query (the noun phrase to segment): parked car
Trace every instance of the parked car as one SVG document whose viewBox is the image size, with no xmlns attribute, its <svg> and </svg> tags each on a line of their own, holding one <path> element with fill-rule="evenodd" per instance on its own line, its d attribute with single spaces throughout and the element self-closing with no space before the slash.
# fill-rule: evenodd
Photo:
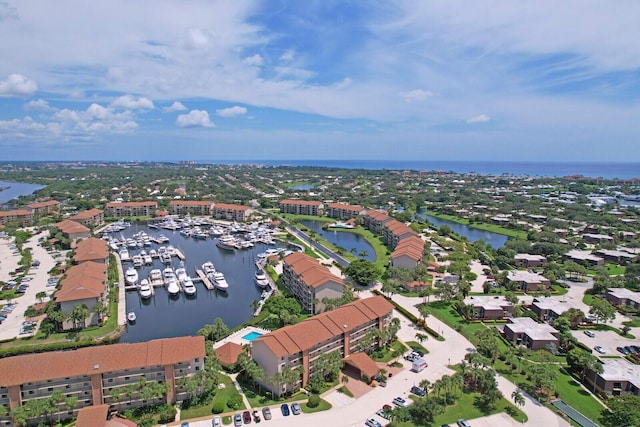
<svg viewBox="0 0 640 427">
<path fill-rule="evenodd" d="M 369 427 L 382 427 L 381 423 L 376 420 L 372 418 L 368 418 L 365 422 L 365 425 Z"/>
<path fill-rule="evenodd" d="M 420 397 L 424 397 L 426 394 L 425 390 L 424 390 L 417 386 L 413 386 L 412 388 L 411 386 L 410 392 Z"/>
<path fill-rule="evenodd" d="M 272 417 L 271 412 L 269 407 L 264 407 L 262 410 L 263 416 L 265 420 L 271 420 Z"/>
<path fill-rule="evenodd" d="M 285 403 L 281 405 L 281 411 L 283 416 L 288 416 L 290 415 L 290 411 L 288 405 Z"/>
<path fill-rule="evenodd" d="M 183 422 L 182 424 L 181 422 L 181 427 L 189 427 L 189 422 Z"/>
<path fill-rule="evenodd" d="M 625 355 L 631 354 L 628 348 L 626 347 L 617 347 L 616 350 L 621 353 Z"/>
<path fill-rule="evenodd" d="M 589 330 L 585 330 L 584 333 L 586 335 L 591 338 L 595 337 L 595 333 L 593 331 Z"/>
<path fill-rule="evenodd" d="M 392 403 L 398 406 L 403 407 L 407 407 L 410 405 L 408 401 L 401 397 L 397 397 L 393 399 Z"/>
<path fill-rule="evenodd" d="M 261 422 L 261 419 L 259 411 L 254 409 L 252 413 L 253 418 L 254 422 L 259 423 Z"/>
<path fill-rule="evenodd" d="M 605 354 L 606 352 L 604 348 L 600 346 L 596 346 L 595 345 L 594 350 L 597 352 L 601 354 Z"/>
<path fill-rule="evenodd" d="M 295 402 L 291 404 L 291 410 L 294 415 L 298 415 L 301 413 L 301 409 L 300 405 L 296 402 Z"/>
<path fill-rule="evenodd" d="M 234 426 L 237 427 L 241 427 L 242 425 L 242 418 L 241 414 L 238 413 L 234 415 Z"/>
<path fill-rule="evenodd" d="M 458 419 L 457 424 L 460 427 L 471 427 L 471 425 L 466 420 L 462 419 Z"/>
<path fill-rule="evenodd" d="M 244 424 L 247 424 L 251 423 L 252 417 L 251 418 L 251 413 L 248 411 L 244 411 L 243 414 L 243 418 Z"/>
<path fill-rule="evenodd" d="M 212 427 L 222 427 L 221 417 L 219 416 L 215 416 L 212 421 Z"/>
</svg>

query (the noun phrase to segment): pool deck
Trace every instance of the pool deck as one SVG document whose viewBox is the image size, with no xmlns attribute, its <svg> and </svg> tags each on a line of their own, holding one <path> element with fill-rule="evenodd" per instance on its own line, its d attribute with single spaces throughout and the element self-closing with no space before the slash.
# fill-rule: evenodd
<svg viewBox="0 0 640 427">
<path fill-rule="evenodd" d="M 253 332 L 261 334 L 266 334 L 272 331 L 261 328 L 249 326 L 235 332 L 227 337 L 221 340 L 214 343 L 213 348 L 215 349 L 229 342 L 233 342 L 240 345 L 250 344 L 252 342 L 243 338 L 243 337 Z"/>
</svg>

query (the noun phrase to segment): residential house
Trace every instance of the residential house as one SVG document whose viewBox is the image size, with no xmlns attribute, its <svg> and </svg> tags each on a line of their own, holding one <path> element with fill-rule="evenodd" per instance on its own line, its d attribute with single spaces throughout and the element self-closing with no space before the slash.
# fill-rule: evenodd
<svg viewBox="0 0 640 427">
<path fill-rule="evenodd" d="M 625 265 L 634 262 L 638 259 L 638 255 L 630 253 L 626 251 L 614 250 L 601 249 L 595 251 L 594 255 L 601 257 L 606 261 L 621 265 Z"/>
<path fill-rule="evenodd" d="M 595 382 L 595 389 L 608 395 L 618 396 L 621 395 L 640 395 L 640 365 L 635 365 L 624 359 L 620 358 L 604 358 L 599 360 L 602 366 L 602 374 L 587 370 L 585 378 L 593 387 Z"/>
<path fill-rule="evenodd" d="M 507 320 L 508 323 L 504 325 L 503 330 L 505 339 L 509 341 L 516 346 L 522 345 L 532 350 L 547 349 L 551 345 L 557 348 L 559 344 L 559 332 L 551 326 L 545 323 L 538 323 L 534 320 L 528 317 L 522 317 L 516 318 L 512 317 Z"/>
<path fill-rule="evenodd" d="M 323 206 L 321 202 L 317 201 L 311 201 L 294 199 L 294 200 L 289 199 L 285 199 L 280 201 L 279 205 L 281 213 L 286 213 L 290 214 L 303 215 L 319 216 L 321 214 L 321 210 Z"/>
<path fill-rule="evenodd" d="M 289 289 L 301 305 L 303 309 L 306 313 L 319 313 L 323 311 L 326 306 L 322 302 L 323 298 L 333 299 L 342 297 L 344 286 L 343 279 L 330 272 L 328 268 L 322 265 L 315 259 L 302 253 L 296 252 L 284 258 L 282 278 L 285 286 Z"/>
<path fill-rule="evenodd" d="M 547 262 L 547 258 L 541 255 L 525 254 L 518 254 L 514 256 L 514 261 L 517 266 L 523 268 L 535 268 L 544 267 Z"/>
<path fill-rule="evenodd" d="M 537 297 L 533 299 L 530 309 L 537 315 L 540 320 L 548 322 L 552 322 L 571 308 L 575 308 L 571 303 L 550 297 Z"/>
<path fill-rule="evenodd" d="M 297 324 L 291 325 L 263 335 L 254 340 L 251 345 L 251 357 L 265 370 L 265 379 L 260 382 L 267 389 L 278 394 L 293 390 L 300 386 L 305 386 L 314 370 L 314 362 L 322 355 L 336 351 L 340 352 L 341 357 L 347 357 L 353 353 L 365 350 L 368 339 L 363 341 L 369 332 L 375 329 L 383 331 L 390 326 L 393 307 L 383 296 L 362 299 L 346 304 L 335 309 L 309 318 Z M 282 370 L 286 366 L 293 369 L 302 366 L 302 379 L 295 384 L 269 383 L 268 379 Z"/>
<path fill-rule="evenodd" d="M 517 270 L 512 270 L 508 272 L 507 280 L 516 283 L 521 291 L 536 291 L 549 288 L 551 284 L 549 280 L 540 274 L 527 271 Z"/>
<path fill-rule="evenodd" d="M 610 302 L 613 306 L 623 306 L 633 310 L 638 310 L 640 307 L 640 292 L 635 292 L 629 289 L 625 288 L 608 288 L 605 296 L 606 300 Z"/>
<path fill-rule="evenodd" d="M 605 262 L 603 258 L 595 255 L 588 251 L 575 250 L 571 250 L 563 255 L 564 258 L 578 263 L 582 265 L 595 266 L 604 265 Z"/>
<path fill-rule="evenodd" d="M 62 392 L 64 398 L 50 416 L 54 418 L 71 416 L 76 416 L 82 408 L 107 404 L 113 410 L 132 408 L 155 402 L 172 404 L 189 396 L 177 386 L 179 378 L 192 376 L 204 368 L 204 359 L 206 355 L 204 336 L 161 339 L 140 343 L 93 346 L 69 351 L 55 351 L 0 358 L 0 390 L 1 402 L 9 411 L 24 404 L 27 400 L 48 398 L 56 391 Z M 122 393 L 123 387 L 139 383 L 139 381 L 168 383 L 169 391 L 165 398 L 146 402 L 138 390 L 129 397 Z M 70 397 L 77 397 L 75 408 L 68 409 L 64 400 Z M 4 417 L 5 425 L 11 424 Z"/>
<path fill-rule="evenodd" d="M 105 211 L 106 215 L 110 217 L 125 217 L 148 216 L 152 216 L 157 208 L 157 202 L 153 201 L 143 201 L 139 202 L 110 202 L 106 204 Z"/>
<path fill-rule="evenodd" d="M 464 304 L 473 307 L 473 318 L 484 320 L 499 320 L 513 316 L 513 303 L 504 299 L 504 298 L 489 296 L 469 296 L 464 300 Z"/>
<path fill-rule="evenodd" d="M 222 203 L 216 203 L 213 208 L 212 216 L 215 218 L 238 222 L 244 222 L 248 220 L 250 215 L 253 211 L 247 206 L 238 205 Z"/>
</svg>

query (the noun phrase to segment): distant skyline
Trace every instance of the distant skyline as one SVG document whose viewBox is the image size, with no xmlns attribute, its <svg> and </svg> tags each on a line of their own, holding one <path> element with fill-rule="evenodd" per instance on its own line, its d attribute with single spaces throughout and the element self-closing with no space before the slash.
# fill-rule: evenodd
<svg viewBox="0 0 640 427">
<path fill-rule="evenodd" d="M 151 3 L 116 0 L 105 2 L 86 1 L 0 0 L 0 160 L 190 160 L 321 159 L 600 162 L 639 162 L 640 154 L 640 2 L 572 0 L 563 2 L 540 0 L 505 2 L 494 0 L 464 1 L 261 1 L 157 0 Z"/>
</svg>

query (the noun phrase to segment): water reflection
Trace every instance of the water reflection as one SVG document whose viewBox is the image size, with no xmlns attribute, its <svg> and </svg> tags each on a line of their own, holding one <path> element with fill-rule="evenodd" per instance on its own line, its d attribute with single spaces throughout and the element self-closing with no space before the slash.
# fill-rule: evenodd
<svg viewBox="0 0 640 427">
<path fill-rule="evenodd" d="M 359 256 L 362 251 L 365 251 L 367 255 L 364 258 L 375 263 L 376 258 L 374 248 L 367 242 L 365 238 L 358 234 L 349 232 L 341 231 L 334 229 L 323 229 L 322 225 L 326 223 L 320 221 L 306 220 L 302 220 L 301 224 L 320 235 L 325 240 L 345 249 L 347 251 L 354 253 Z"/>
</svg>

